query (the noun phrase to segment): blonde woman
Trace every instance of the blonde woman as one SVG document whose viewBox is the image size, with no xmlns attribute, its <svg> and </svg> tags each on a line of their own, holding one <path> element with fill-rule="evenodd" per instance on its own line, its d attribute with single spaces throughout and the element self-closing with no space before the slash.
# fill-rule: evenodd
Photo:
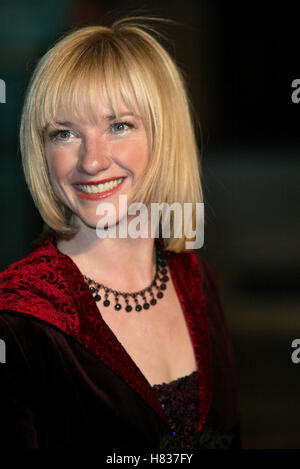
<svg viewBox="0 0 300 469">
<path fill-rule="evenodd" d="M 236 400 L 234 361 L 214 274 L 206 260 L 194 250 L 187 249 L 187 235 L 176 236 L 175 214 L 170 217 L 171 229 L 167 237 L 162 230 L 162 218 L 153 222 L 150 211 L 151 203 L 182 208 L 188 203 L 192 206 L 188 221 L 194 227 L 197 222 L 196 205 L 203 202 L 199 162 L 192 121 L 182 75 L 167 51 L 162 47 L 146 18 L 125 18 L 114 23 L 111 27 L 93 26 L 73 31 L 54 45 L 39 62 L 30 83 L 22 115 L 20 137 L 25 177 L 35 203 L 45 223 L 44 238 L 27 257 L 11 265 L 0 277 L 0 337 L 6 346 L 6 363 L 1 364 L 1 446 L 33 448 L 75 447 L 120 448 L 231 448 L 239 446 L 239 423 Z M 138 221 L 128 207 L 135 203 L 143 209 L 143 236 L 132 235 Z"/>
</svg>

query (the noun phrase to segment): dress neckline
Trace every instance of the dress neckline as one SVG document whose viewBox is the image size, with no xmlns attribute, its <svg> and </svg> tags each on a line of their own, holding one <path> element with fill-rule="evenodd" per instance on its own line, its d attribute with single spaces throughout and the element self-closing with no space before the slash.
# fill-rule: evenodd
<svg viewBox="0 0 300 469">
<path fill-rule="evenodd" d="M 0 275 L 0 309 L 9 309 L 35 317 L 56 327 L 63 332 L 71 336 L 80 343 L 92 354 L 102 361 L 146 401 L 168 426 L 170 424 L 151 385 L 102 318 L 91 292 L 77 266 L 70 257 L 60 252 L 56 245 L 56 236 L 52 235 L 37 246 L 29 255 L 13 264 Z M 176 292 L 184 313 L 194 349 L 199 373 L 200 418 L 199 429 L 204 425 L 212 400 L 212 367 L 209 335 L 204 294 L 202 287 L 202 273 L 194 251 L 177 253 L 165 250 L 167 261 Z"/>
<path fill-rule="evenodd" d="M 163 387 L 172 385 L 175 383 L 180 382 L 184 380 L 188 379 L 197 374 L 199 374 L 199 372 L 197 369 L 189 374 L 175 379 L 167 383 L 165 382 L 158 384 L 156 384 L 152 385 L 152 388 L 155 389 Z"/>
</svg>

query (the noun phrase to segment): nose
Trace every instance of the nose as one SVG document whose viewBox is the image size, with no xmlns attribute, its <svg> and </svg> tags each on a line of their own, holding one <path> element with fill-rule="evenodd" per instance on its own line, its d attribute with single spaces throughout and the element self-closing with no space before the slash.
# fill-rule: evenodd
<svg viewBox="0 0 300 469">
<path fill-rule="evenodd" d="M 110 153 L 110 147 L 105 141 L 103 137 L 95 132 L 86 135 L 82 142 L 80 149 L 80 154 L 78 160 L 78 170 L 89 174 L 94 175 L 109 168 L 112 163 Z"/>
</svg>

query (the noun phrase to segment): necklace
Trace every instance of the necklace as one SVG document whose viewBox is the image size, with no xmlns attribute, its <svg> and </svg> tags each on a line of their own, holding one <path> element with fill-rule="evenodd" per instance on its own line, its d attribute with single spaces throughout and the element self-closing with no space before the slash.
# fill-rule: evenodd
<svg viewBox="0 0 300 469">
<path fill-rule="evenodd" d="M 133 308 L 129 303 L 130 298 L 134 302 L 136 311 L 141 311 L 142 309 L 149 309 L 150 306 L 156 305 L 158 299 L 163 298 L 163 292 L 167 287 L 166 282 L 169 280 L 166 260 L 165 255 L 159 241 L 155 238 L 156 264 L 156 272 L 152 283 L 144 289 L 136 292 L 120 292 L 98 283 L 91 279 L 83 275 L 85 281 L 90 289 L 96 302 L 100 301 L 103 297 L 99 294 L 100 290 L 104 290 L 104 297 L 103 304 L 106 308 L 110 305 L 110 301 L 108 299 L 109 294 L 113 294 L 115 298 L 115 310 L 121 310 L 122 306 L 119 301 L 119 297 L 123 297 L 126 304 L 125 309 L 126 312 L 130 312 Z M 142 306 L 139 302 L 139 297 L 142 297 L 144 302 Z M 150 300 L 147 302 L 146 293 L 150 296 Z M 156 299 L 155 296 L 154 289 L 156 289 Z"/>
</svg>

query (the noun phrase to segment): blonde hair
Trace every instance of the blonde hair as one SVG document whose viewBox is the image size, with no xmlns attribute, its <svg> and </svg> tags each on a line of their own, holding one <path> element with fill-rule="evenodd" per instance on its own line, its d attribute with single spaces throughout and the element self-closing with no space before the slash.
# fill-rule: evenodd
<svg viewBox="0 0 300 469">
<path fill-rule="evenodd" d="M 193 203 L 192 220 L 195 229 L 195 203 L 203 201 L 203 197 L 200 176 L 200 164 L 192 118 L 183 77 L 180 71 L 166 50 L 154 36 L 155 29 L 139 21 L 149 18 L 134 17 L 115 21 L 111 27 L 97 26 L 85 27 L 72 32 L 58 42 L 43 56 L 35 70 L 28 89 L 21 118 L 20 141 L 23 166 L 26 180 L 35 203 L 45 223 L 60 236 L 73 236 L 76 232 L 69 209 L 63 205 L 54 193 L 49 176 L 44 147 L 44 131 L 46 126 L 54 121 L 59 106 L 63 105 L 65 109 L 82 116 L 82 110 L 94 118 L 93 102 L 97 99 L 97 94 L 105 89 L 114 113 L 118 117 L 119 104 L 123 101 L 130 110 L 136 102 L 145 125 L 151 146 L 151 157 L 143 181 L 136 190 L 133 199 L 143 203 L 147 206 L 152 202 L 172 204 L 177 201 L 182 205 L 188 202 Z M 185 251 L 185 235 L 176 239 L 171 231 L 171 237 L 164 240 L 166 249 L 177 252 Z M 88 90 L 83 97 L 82 89 Z"/>
</svg>

